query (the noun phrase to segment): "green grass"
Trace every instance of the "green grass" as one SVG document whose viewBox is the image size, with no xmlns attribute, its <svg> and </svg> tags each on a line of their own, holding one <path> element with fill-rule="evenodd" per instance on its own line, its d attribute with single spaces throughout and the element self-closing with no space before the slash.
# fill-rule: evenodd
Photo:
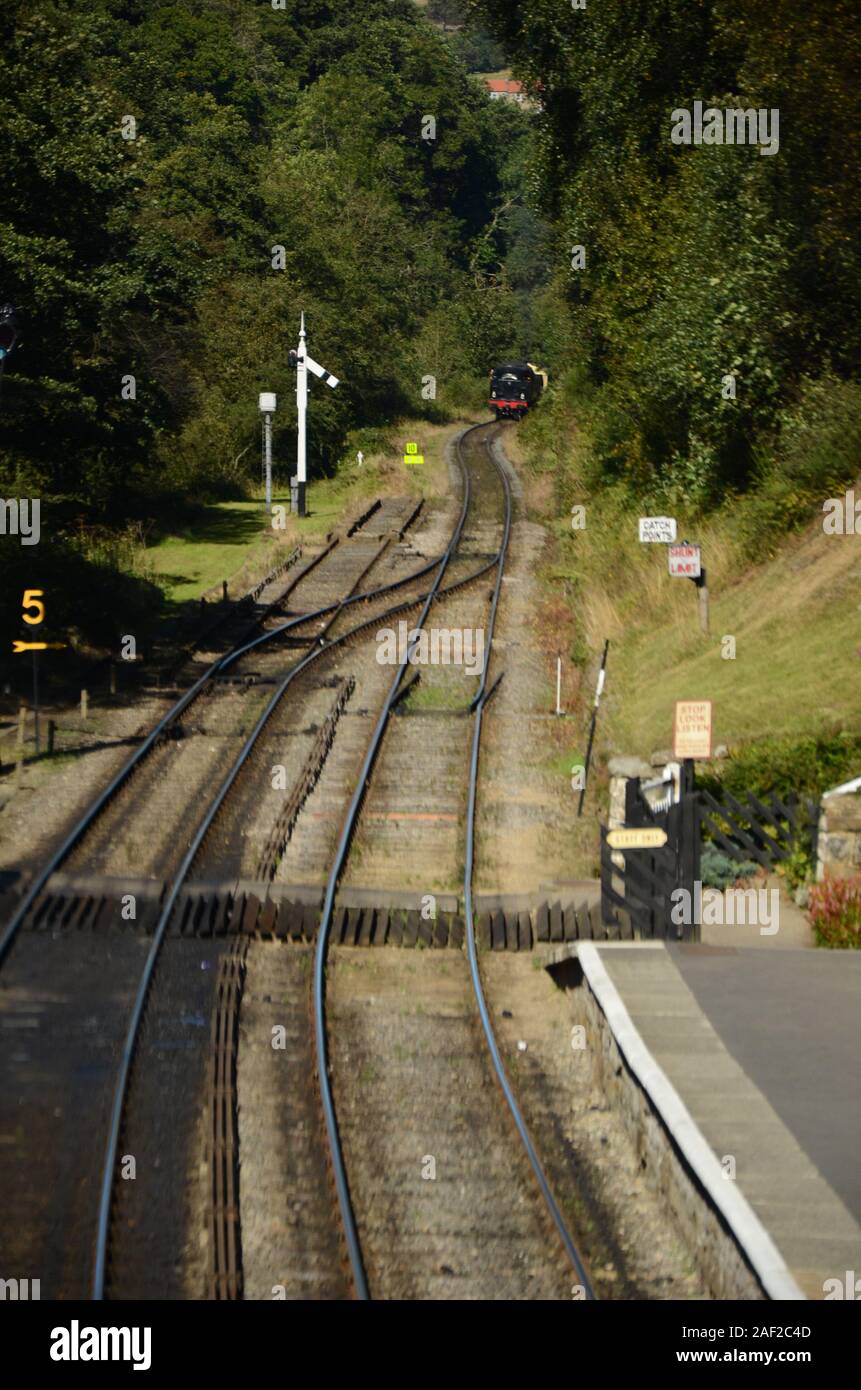
<svg viewBox="0 0 861 1390">
<path fill-rule="evenodd" d="M 245 564 L 264 559 L 277 545 L 271 529 L 266 525 L 263 507 L 260 500 L 218 502 L 201 509 L 200 513 L 179 531 L 163 535 L 147 552 L 147 559 L 152 566 L 156 581 L 164 591 L 169 605 L 197 599 L 220 584 L 223 579 L 230 580 Z M 274 500 L 289 507 L 289 495 Z"/>
<path fill-rule="evenodd" d="M 675 700 L 712 699 L 714 706 L 714 743 L 733 745 L 767 735 L 802 735 L 861 727 L 861 536 L 823 533 L 820 498 L 842 495 L 846 472 L 857 466 L 856 436 L 861 403 L 856 385 L 826 383 L 806 395 L 800 420 L 792 419 L 769 453 L 769 466 L 747 496 L 728 496 L 720 507 L 705 515 L 680 501 L 652 508 L 619 485 L 599 485 L 589 430 L 589 410 L 559 397 L 528 420 L 511 443 L 522 463 L 528 514 L 546 526 L 552 537 L 540 574 L 546 600 L 545 623 L 564 629 L 570 661 L 584 669 L 579 712 L 585 733 L 598 656 L 605 639 L 610 639 L 606 684 L 598 722 L 598 753 L 648 755 L 671 744 Z M 702 543 L 710 597 L 710 634 L 700 632 L 696 586 L 668 575 L 665 547 L 638 543 L 637 516 L 651 510 L 673 511 L 680 535 Z M 573 503 L 586 504 L 586 529 L 572 530 L 568 514 Z M 721 655 L 724 637 L 735 638 L 735 660 Z M 792 487 L 793 509 L 776 505 Z"/>
<path fill-rule="evenodd" d="M 317 543 L 338 526 L 349 508 L 358 511 L 383 491 L 392 490 L 392 474 L 397 478 L 396 491 L 405 495 L 436 497 L 447 491 L 448 481 L 443 448 L 452 431 L 452 426 L 405 420 L 391 426 L 392 444 L 385 452 L 375 452 L 366 444 L 364 462 L 360 468 L 351 447 L 334 477 L 315 479 L 308 486 L 306 501 L 308 513 L 303 519 L 290 514 L 290 492 L 276 491 L 273 501 L 286 509 L 286 528 L 275 532 L 267 525 L 261 494 L 247 500 L 221 502 L 202 507 L 196 516 L 175 531 L 169 530 L 146 550 L 145 563 L 171 606 L 202 597 L 246 568 L 258 575 L 274 562 L 277 547 L 304 541 Z M 408 469 L 402 464 L 403 441 L 414 438 L 421 442 L 426 464 Z"/>
<path fill-rule="evenodd" d="M 427 670 L 423 668 L 419 681 L 412 688 L 406 699 L 405 706 L 410 711 L 442 712 L 447 711 L 464 710 L 468 708 L 474 692 L 473 688 L 474 682 L 470 681 L 468 690 L 465 682 L 444 681 L 434 680 L 428 676 Z"/>
<path fill-rule="evenodd" d="M 635 507 L 610 494 L 592 498 L 587 507 L 587 530 L 574 534 L 543 505 L 533 511 L 554 534 L 553 552 L 540 575 L 548 603 L 564 602 L 572 614 L 576 644 L 588 657 L 581 718 L 586 721 L 597 659 L 605 637 L 610 639 L 606 684 L 599 717 L 599 745 L 611 752 L 645 756 L 671 744 L 674 702 L 679 699 L 711 699 L 714 704 L 714 744 L 731 744 L 767 734 L 800 734 L 826 729 L 858 727 L 861 722 L 861 537 L 825 535 L 817 517 L 803 531 L 787 536 L 770 555 L 746 543 L 740 535 L 739 510 L 730 504 L 699 524 L 679 517 L 679 532 L 702 542 L 710 595 L 710 633 L 704 636 L 699 627 L 697 588 L 687 580 L 669 578 L 664 546 L 638 544 Z M 735 660 L 722 656 L 722 638 L 735 638 Z"/>
<path fill-rule="evenodd" d="M 852 649 L 861 634 L 857 615 L 825 609 L 809 611 L 800 605 L 797 614 L 765 624 L 757 623 L 742 594 L 715 605 L 716 636 L 685 643 L 653 623 L 635 635 L 624 636 L 611 647 L 614 671 L 608 677 L 606 708 L 615 751 L 646 755 L 671 745 L 674 702 L 679 699 L 709 699 L 713 701 L 713 745 L 729 745 L 768 734 L 801 735 L 824 729 L 858 726 L 861 709 L 859 659 Z M 738 643 L 736 660 L 724 660 L 719 653 L 720 634 L 734 634 Z"/>
</svg>

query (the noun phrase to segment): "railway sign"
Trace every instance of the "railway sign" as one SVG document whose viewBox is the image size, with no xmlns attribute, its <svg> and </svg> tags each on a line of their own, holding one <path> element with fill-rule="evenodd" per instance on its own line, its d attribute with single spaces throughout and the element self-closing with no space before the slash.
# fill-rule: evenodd
<svg viewBox="0 0 861 1390">
<path fill-rule="evenodd" d="M 67 647 L 68 643 L 58 642 L 28 642 L 17 639 L 13 641 L 13 654 L 18 654 L 27 651 L 35 651 L 51 649 L 61 649 Z"/>
<path fill-rule="evenodd" d="M 410 442 L 405 445 L 404 463 L 409 465 L 416 464 L 423 464 L 424 460 L 424 456 L 418 453 L 418 446 L 415 442 Z"/>
<path fill-rule="evenodd" d="M 685 577 L 691 579 L 699 579 L 702 571 L 701 558 L 701 547 L 697 544 L 684 543 L 673 544 L 668 547 L 668 563 L 670 577 Z"/>
<path fill-rule="evenodd" d="M 663 847 L 667 842 L 667 831 L 657 826 L 650 827 L 624 827 L 610 831 L 607 835 L 606 839 L 611 848 L 617 850 L 625 850 Z"/>
<path fill-rule="evenodd" d="M 712 731 L 712 703 L 709 699 L 702 701 L 676 701 L 675 706 L 673 752 L 675 760 L 694 759 L 709 759 L 711 755 Z"/>
<path fill-rule="evenodd" d="M 291 367 L 295 367 L 297 374 L 297 472 L 295 478 L 295 492 L 291 491 L 291 507 L 301 516 L 306 515 L 305 500 L 307 475 L 306 452 L 306 423 L 308 392 L 308 370 L 334 389 L 339 385 L 339 380 L 307 354 L 304 315 L 302 311 L 300 323 L 300 332 L 298 348 L 290 351 L 288 358 Z"/>
<path fill-rule="evenodd" d="M 675 542 L 677 533 L 676 524 L 676 519 L 672 517 L 639 517 L 639 539 L 641 543 L 663 543 L 667 544 Z"/>
</svg>

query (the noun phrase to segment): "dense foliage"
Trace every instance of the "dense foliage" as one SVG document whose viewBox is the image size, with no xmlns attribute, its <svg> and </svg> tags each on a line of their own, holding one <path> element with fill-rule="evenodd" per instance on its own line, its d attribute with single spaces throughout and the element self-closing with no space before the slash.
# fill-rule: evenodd
<svg viewBox="0 0 861 1390">
<path fill-rule="evenodd" d="M 364 5 L 285 0 L 283 10 L 231 0 L 9 0 L 0 19 L 7 92 L 0 117 L 5 172 L 0 231 L 0 288 L 21 307 L 23 346 L 10 362 L 3 388 L 4 486 L 51 492 L 112 514 L 129 508 L 129 489 L 158 490 L 162 474 L 185 485 L 240 476 L 260 385 L 290 393 L 284 359 L 304 307 L 314 343 L 344 380 L 344 391 L 319 401 L 312 444 L 318 466 L 336 447 L 346 424 L 377 420 L 406 403 L 419 404 L 422 371 L 443 373 L 472 348 L 470 294 L 477 291 L 473 252 L 501 199 L 500 166 L 509 115 L 495 110 L 409 0 L 370 0 Z M 439 361 L 425 362 L 420 329 L 439 307 L 463 298 L 467 342 L 451 330 Z M 421 138 L 425 113 L 436 119 L 435 139 Z M 121 381 L 134 375 L 136 398 L 124 400 Z M 273 247 L 284 246 L 285 269 L 273 269 Z M 136 119 L 135 139 L 123 139 L 123 119 Z"/>
<path fill-rule="evenodd" d="M 855 775 L 861 758 L 861 733 L 839 731 L 798 737 L 771 736 L 735 746 L 726 760 L 698 771 L 698 783 L 719 797 L 724 789 L 737 798 L 743 798 L 747 790 L 764 799 L 773 793 L 785 801 L 793 796 L 818 802 L 824 793 Z"/>
<path fill-rule="evenodd" d="M 590 421 L 602 474 L 625 478 L 641 493 L 668 488 L 706 506 L 728 488 L 748 488 L 782 408 L 796 399 L 801 381 L 856 376 L 861 355 L 861 268 L 856 231 L 861 219 L 861 11 L 849 0 L 699 0 L 602 0 L 579 8 L 543 0 L 524 6 L 498 6 L 494 0 L 470 0 L 470 11 L 504 43 L 519 75 L 539 93 L 543 107 L 538 149 L 541 198 L 555 229 L 554 275 L 567 315 L 551 366 L 578 360 L 597 392 Z M 698 99 L 707 107 L 779 111 L 779 148 L 769 156 L 748 145 L 674 144 L 670 137 L 675 109 L 691 110 Z M 585 266 L 572 268 L 572 247 L 585 248 Z M 735 377 L 735 398 L 723 380 Z"/>
<path fill-rule="evenodd" d="M 502 269 L 525 118 L 490 101 L 441 33 L 407 0 L 286 0 L 279 7 L 247 0 L 7 0 L 0 13 L 6 99 L 0 108 L 4 177 L 0 216 L 0 299 L 20 305 L 21 343 L 7 364 L 0 394 L 0 495 L 42 498 L 42 543 L 33 549 L 0 539 L 0 582 L 14 593 L 66 564 L 77 578 L 67 603 L 102 641 L 111 639 L 93 594 L 105 585 L 98 566 L 89 594 L 81 567 L 95 524 L 122 535 L 129 524 L 200 497 L 243 489 L 259 475 L 257 391 L 277 391 L 276 456 L 294 459 L 294 381 L 286 361 L 304 309 L 312 351 L 343 380 L 337 393 L 315 388 L 308 464 L 315 472 L 334 468 L 348 430 L 386 424 L 399 413 L 447 408 L 464 374 L 474 379 L 512 331 L 511 290 Z M 422 377 L 437 377 L 437 402 L 422 397 Z"/>
</svg>

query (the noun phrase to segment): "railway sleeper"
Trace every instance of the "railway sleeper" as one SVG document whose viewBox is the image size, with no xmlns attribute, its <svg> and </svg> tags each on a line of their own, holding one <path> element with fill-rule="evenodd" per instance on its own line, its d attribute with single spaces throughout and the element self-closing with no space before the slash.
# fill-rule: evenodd
<svg viewBox="0 0 861 1390">
<path fill-rule="evenodd" d="M 252 885 L 232 888 L 203 884 L 189 884 L 179 896 L 168 934 L 186 938 L 252 938 L 306 945 L 316 941 L 321 912 L 322 890 L 303 889 L 302 901 L 290 896 L 291 889 L 262 879 Z M 23 930 L 59 934 L 75 931 L 131 931 L 148 936 L 154 928 L 168 885 L 155 881 L 133 883 L 125 893 L 120 880 L 93 880 L 43 893 L 27 917 Z M 527 907 L 494 899 L 491 906 L 478 905 L 474 921 L 480 951 L 532 951 L 535 947 L 584 940 L 633 940 L 630 919 L 621 914 L 611 923 L 602 923 L 599 906 L 545 899 Z M 461 911 L 446 907 L 427 917 L 417 908 L 369 903 L 370 890 L 352 890 L 362 901 L 337 904 L 331 932 L 331 945 L 356 947 L 393 946 L 411 950 L 464 948 L 465 924 Z"/>
</svg>

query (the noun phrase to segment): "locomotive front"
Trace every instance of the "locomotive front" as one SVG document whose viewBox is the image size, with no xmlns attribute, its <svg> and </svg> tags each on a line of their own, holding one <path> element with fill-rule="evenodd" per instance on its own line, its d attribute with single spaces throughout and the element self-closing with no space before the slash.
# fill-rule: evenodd
<svg viewBox="0 0 861 1390">
<path fill-rule="evenodd" d="M 539 398 L 544 382 L 544 375 L 527 362 L 511 362 L 494 367 L 490 374 L 490 393 L 488 404 L 495 413 L 497 418 L 522 418 L 530 407 Z"/>
</svg>

